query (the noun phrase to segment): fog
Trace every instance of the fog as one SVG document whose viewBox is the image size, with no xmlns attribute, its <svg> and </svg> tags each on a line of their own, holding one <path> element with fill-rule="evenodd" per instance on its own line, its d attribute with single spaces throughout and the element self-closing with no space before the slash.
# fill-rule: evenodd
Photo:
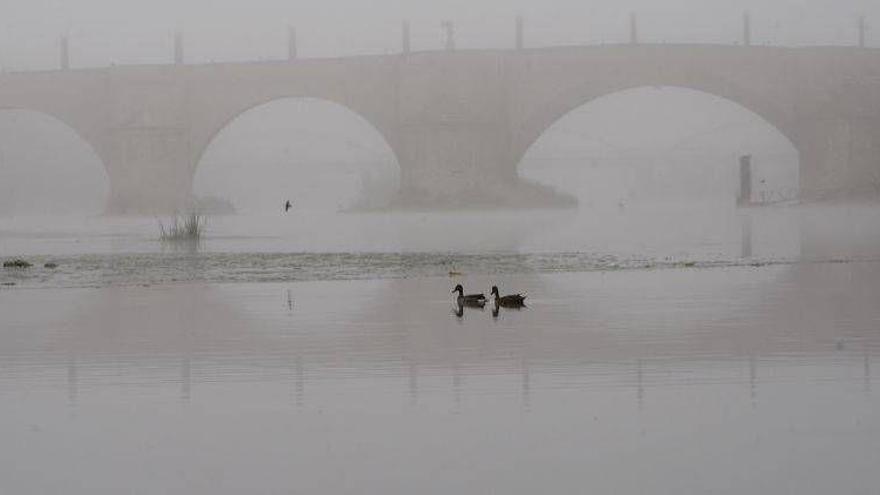
<svg viewBox="0 0 880 495">
<path fill-rule="evenodd" d="M 455 493 L 878 493 L 880 433 L 878 374 L 880 304 L 880 3 L 875 0 L 373 0 L 0 0 L 0 439 L 0 494 Z"/>
<path fill-rule="evenodd" d="M 716 1 L 542 2 L 353 2 L 223 1 L 151 2 L 84 0 L 75 2 L 6 2 L 0 27 L 0 67 L 9 72 L 57 68 L 59 36 L 68 36 L 72 68 L 101 67 L 122 64 L 164 64 L 172 61 L 174 32 L 183 33 L 185 62 L 196 64 L 226 61 L 281 60 L 287 58 L 288 26 L 296 26 L 298 56 L 306 58 L 391 53 L 400 51 L 400 21 L 410 21 L 413 50 L 439 50 L 444 44 L 440 20 L 453 19 L 458 49 L 511 48 L 515 16 L 524 17 L 526 47 L 628 42 L 628 15 L 636 12 L 641 43 L 741 43 L 743 11 L 752 14 L 752 43 L 785 46 L 852 45 L 858 41 L 857 17 L 868 17 L 868 46 L 875 43 L 870 21 L 880 17 L 880 7 L 869 1 L 729 2 Z M 669 88 L 661 91 L 648 88 L 609 96 L 577 109 L 549 129 L 519 165 L 519 175 L 572 193 L 589 204 L 599 192 L 608 198 L 679 193 L 691 196 L 710 191 L 736 191 L 735 162 L 738 156 L 752 153 L 759 176 L 754 195 L 796 196 L 796 156 L 790 142 L 763 119 L 732 102 Z M 228 199 L 248 211 L 272 209 L 281 198 L 297 197 L 301 206 L 319 202 L 321 210 L 387 206 L 399 184 L 399 168 L 386 142 L 357 114 L 315 103 L 290 100 L 271 103 L 243 114 L 215 138 L 197 166 L 194 193 Z M 2 160 L 0 214 L 64 212 L 100 213 L 99 201 L 106 201 L 107 185 L 92 153 L 63 126 L 7 111 L 0 112 Z M 255 193 L 259 183 L 277 188 Z M 601 191 L 583 188 L 602 182 Z"/>
<path fill-rule="evenodd" d="M 558 232 L 537 243 L 545 251 L 603 246 L 632 253 L 627 241 L 651 251 L 688 253 L 705 252 L 700 235 L 732 247 L 718 249 L 735 256 L 744 227 L 736 203 L 741 193 L 740 158 L 750 156 L 751 202 L 776 208 L 795 207 L 801 198 L 803 157 L 792 141 L 792 128 L 781 129 L 742 103 L 682 86 L 635 86 L 577 104 L 545 128 L 516 163 L 516 177 L 571 202 L 551 215 L 553 221 L 521 222 L 502 220 L 489 230 L 466 211 L 500 206 L 496 198 L 465 207 L 460 219 L 427 216 L 416 221 L 400 197 L 405 174 L 398 151 L 404 149 L 350 102 L 313 98 L 270 98 L 224 120 L 192 164 L 191 205 L 211 215 L 237 214 L 241 220 L 211 219 L 214 238 L 276 235 L 302 248 L 321 250 L 528 250 L 548 227 Z M 58 68 L 59 36 L 68 37 L 71 69 L 167 64 L 173 60 L 175 32 L 181 34 L 185 64 L 287 59 L 289 27 L 295 27 L 298 58 L 308 59 L 401 52 L 401 21 L 409 21 L 413 52 L 442 50 L 445 42 L 441 21 L 452 19 L 457 50 L 513 48 L 516 16 L 523 18 L 526 48 L 628 43 L 630 14 L 637 16 L 639 44 L 695 43 L 731 46 L 743 43 L 743 12 L 750 13 L 752 46 L 852 46 L 858 42 L 858 16 L 867 18 L 866 46 L 876 45 L 871 23 L 880 10 L 872 1 L 732 2 L 709 1 L 553 2 L 279 2 L 113 2 L 96 0 L 64 3 L 39 2 L 6 4 L 0 27 L 0 63 L 6 75 Z M 110 178 L 97 150 L 80 130 L 48 114 L 8 106 L 0 112 L 0 217 L 11 219 L 10 232 L 30 232 L 27 217 L 44 217 L 32 225 L 53 223 L 46 216 L 106 219 L 113 213 Z M 141 210 L 122 228 L 115 220 L 97 229 L 104 234 L 134 233 L 149 238 L 156 211 Z M 799 231 L 802 222 L 789 213 L 777 223 L 779 231 Z M 313 224 L 279 215 L 286 201 Z M 678 220 L 682 212 L 699 210 L 701 221 L 689 226 Z M 318 230 L 336 231 L 374 232 L 368 236 L 325 236 Z M 530 192 L 499 189 L 512 205 Z M 301 229 L 312 230 L 308 246 L 294 240 Z M 440 204 L 439 210 L 463 210 L 454 200 Z M 491 193 L 494 180 L 486 174 L 477 178 Z M 449 223 L 467 230 L 448 240 Z M 377 216 L 342 218 L 357 212 L 377 212 Z M 748 212 L 749 217 L 773 217 L 769 212 Z M 560 232 L 576 230 L 578 241 Z M 145 186 L 137 194 L 156 194 Z M 439 145 L 456 149 L 458 141 Z M 140 173 L 151 175 L 149 164 Z"/>
<path fill-rule="evenodd" d="M 742 154 L 752 154 L 757 183 L 753 192 L 756 198 L 763 196 L 796 194 L 798 186 L 798 153 L 786 137 L 755 114 L 732 102 L 703 93 L 679 88 L 636 88 L 606 96 L 572 111 L 549 128 L 528 152 L 519 169 L 522 176 L 575 194 L 582 203 L 596 206 L 643 200 L 712 200 L 727 204 L 738 192 L 739 186 L 736 163 Z"/>
<path fill-rule="evenodd" d="M 0 110 L 0 215 L 62 215 L 79 214 L 94 215 L 102 213 L 106 204 L 109 185 L 104 167 L 92 148 L 64 123 L 40 113 L 20 110 Z"/>
<path fill-rule="evenodd" d="M 609 95 L 573 110 L 549 128 L 529 150 L 518 167 L 520 176 L 574 195 L 585 206 L 618 205 L 619 201 L 709 199 L 729 204 L 739 191 L 737 161 L 742 154 L 752 154 L 755 174 L 754 198 L 796 198 L 798 186 L 798 154 L 789 140 L 770 124 L 740 105 L 708 94 L 674 87 L 635 89 Z M 240 213 L 274 214 L 283 200 L 293 199 L 299 207 L 328 211 L 386 207 L 399 187 L 399 164 L 384 138 L 362 117 L 339 105 L 315 99 L 284 99 L 259 106 L 236 118 L 215 137 L 197 164 L 194 187 L 196 197 L 227 199 Z M 15 215 L 62 213 L 99 214 L 106 200 L 109 187 L 103 167 L 91 149 L 64 124 L 34 112 L 0 111 L 2 161 L 0 180 L 6 192 L 0 202 L 0 212 Z"/>
<path fill-rule="evenodd" d="M 239 117 L 216 136 L 198 164 L 194 187 L 196 196 L 228 199 L 240 213 L 277 213 L 280 201 L 290 199 L 300 208 L 334 211 L 385 206 L 390 202 L 399 185 L 399 168 L 394 154 L 382 137 L 370 124 L 344 107 L 324 101 L 305 99 L 287 99 L 275 101 L 250 110 Z"/>
</svg>

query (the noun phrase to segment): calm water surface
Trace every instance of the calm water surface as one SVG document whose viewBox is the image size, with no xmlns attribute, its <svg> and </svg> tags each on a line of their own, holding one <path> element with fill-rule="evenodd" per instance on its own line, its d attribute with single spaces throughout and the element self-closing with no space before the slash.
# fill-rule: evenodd
<svg viewBox="0 0 880 495">
<path fill-rule="evenodd" d="M 719 493 L 874 494 L 880 486 L 880 396 L 877 391 L 880 344 L 880 271 L 877 215 L 873 209 L 840 209 L 818 212 L 782 208 L 765 215 L 735 215 L 712 231 L 700 212 L 678 215 L 675 233 L 643 216 L 609 211 L 619 222 L 600 222 L 596 215 L 498 212 L 474 219 L 463 214 L 295 218 L 262 222 L 235 217 L 213 221 L 208 238 L 196 249 L 171 250 L 154 242 L 154 219 L 99 219 L 51 226 L 21 219 L 0 221 L 0 255 L 62 262 L 58 270 L 3 273 L 0 302 L 0 492 L 20 494 L 224 493 Z M 528 290 L 529 309 L 455 313 L 448 289 L 460 281 L 469 290 Z M 487 217 L 496 235 L 480 244 L 473 239 Z"/>
<path fill-rule="evenodd" d="M 739 210 L 728 204 L 693 203 L 638 205 L 577 211 L 509 211 L 426 213 L 417 212 L 341 214 L 301 211 L 285 215 L 210 217 L 205 238 L 197 244 L 169 245 L 157 241 L 159 219 L 138 217 L 56 218 L 0 218 L 0 258 L 23 256 L 38 265 L 28 271 L 0 271 L 0 283 L 5 287 L 92 287 L 178 283 L 281 282 L 318 280 L 398 278 L 447 275 L 450 271 L 471 274 L 503 274 L 659 268 L 693 264 L 704 267 L 760 264 L 788 264 L 800 261 L 853 261 L 880 260 L 880 206 L 859 206 L 754 208 Z M 42 269 L 42 264 L 49 261 L 59 264 L 58 269 Z"/>
<path fill-rule="evenodd" d="M 6 493 L 584 493 L 877 493 L 880 429 L 877 360 L 880 349 L 880 265 L 873 263 L 834 264 L 508 276 L 492 279 L 511 289 L 528 287 L 532 307 L 519 311 L 469 310 L 457 317 L 448 298 L 449 278 L 79 289 L 22 289 L 2 293 L 0 305 L 4 320 L 0 350 L 0 483 Z M 488 286 L 489 278 L 475 276 L 463 279 L 472 289 Z"/>
</svg>

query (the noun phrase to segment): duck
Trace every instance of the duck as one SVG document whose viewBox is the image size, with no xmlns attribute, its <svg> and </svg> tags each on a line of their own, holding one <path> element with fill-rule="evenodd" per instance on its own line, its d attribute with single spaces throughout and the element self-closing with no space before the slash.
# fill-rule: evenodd
<svg viewBox="0 0 880 495">
<path fill-rule="evenodd" d="M 513 308 L 518 308 L 526 306 L 524 302 L 527 296 L 519 293 L 510 295 L 500 296 L 498 287 L 493 285 L 490 295 L 495 295 L 495 305 L 500 307 Z"/>
<path fill-rule="evenodd" d="M 457 301 L 459 305 L 484 308 L 486 302 L 486 298 L 483 293 L 465 295 L 462 284 L 458 284 L 451 292 L 453 293 L 458 292 Z"/>
</svg>

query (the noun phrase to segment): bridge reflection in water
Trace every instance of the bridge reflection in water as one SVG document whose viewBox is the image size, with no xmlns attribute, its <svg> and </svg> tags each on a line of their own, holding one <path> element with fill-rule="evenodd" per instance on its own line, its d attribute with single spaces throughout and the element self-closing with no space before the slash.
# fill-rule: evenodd
<svg viewBox="0 0 880 495">
<path fill-rule="evenodd" d="M 449 302 L 442 297 L 445 280 L 333 282 L 206 287 L 182 286 L 148 289 L 65 290 L 56 297 L 77 299 L 82 309 L 70 311 L 68 325 L 50 329 L 33 341 L 3 346 L 7 372 L 20 366 L 65 370 L 69 403 L 74 407 L 83 392 L 93 388 L 179 383 L 179 396 L 189 402 L 201 381 L 283 381 L 292 376 L 292 396 L 299 407 L 305 406 L 308 388 L 329 382 L 404 380 L 403 394 L 415 405 L 423 394 L 422 384 L 431 380 L 430 393 L 436 392 L 436 379 L 447 376 L 457 403 L 471 378 L 516 377 L 523 407 L 528 409 L 536 374 L 554 381 L 573 376 L 585 386 L 594 381 L 614 386 L 633 382 L 640 402 L 653 382 L 662 385 L 679 371 L 664 368 L 668 362 L 695 372 L 705 366 L 735 382 L 740 369 L 747 369 L 749 396 L 755 401 L 762 363 L 789 357 L 809 363 L 846 357 L 863 371 L 866 390 L 870 387 L 870 359 L 880 343 L 876 332 L 865 332 L 877 315 L 869 298 L 878 275 L 872 262 L 840 265 L 817 263 L 751 268 L 576 274 L 520 277 L 539 295 L 534 307 L 521 311 L 504 311 L 494 319 L 488 310 L 466 310 L 460 324 L 447 317 Z M 673 295 L 659 287 L 630 298 L 633 280 L 668 279 L 678 284 Z M 845 300 L 824 297 L 829 283 L 849 293 Z M 35 311 L 21 326 L 34 325 L 43 318 Z M 145 318 L 142 308 L 167 308 Z M 294 293 L 295 309 L 289 312 L 287 291 Z M 12 372 L 11 385 L 27 377 Z M 42 356 L 35 363 L 25 359 L 26 353 Z M 165 374 L 176 366 L 177 379 Z M 13 291 L 7 301 L 24 296 Z M 113 377 L 131 375 L 117 384 Z"/>
<path fill-rule="evenodd" d="M 426 476 L 428 466 L 459 452 L 451 472 L 476 476 L 471 464 L 488 455 L 541 470 L 552 451 L 602 464 L 596 455 L 615 455 L 626 446 L 642 482 L 659 481 L 645 469 L 655 445 L 671 451 L 662 463 L 674 472 L 688 459 L 724 480 L 733 474 L 707 458 L 693 459 L 676 449 L 724 448 L 742 465 L 752 453 L 769 462 L 806 463 L 790 450 L 806 431 L 833 427 L 854 433 L 845 444 L 824 443 L 824 453 L 866 452 L 876 420 L 863 413 L 878 405 L 871 386 L 871 362 L 880 352 L 875 299 L 880 270 L 874 263 L 807 264 L 713 269 L 676 269 L 466 278 L 467 286 L 528 287 L 533 301 L 527 310 L 466 311 L 460 319 L 450 314 L 447 278 L 349 282 L 44 290 L 38 299 L 28 290 L 8 291 L 0 301 L 2 314 L 16 313 L 0 337 L 0 395 L 19 398 L 0 430 L 16 445 L 28 431 L 17 429 L 26 416 L 51 436 L 16 453 L 24 461 L 57 458 L 61 443 L 86 440 L 110 453 L 133 441 L 155 446 L 173 459 L 197 453 L 200 460 L 186 469 L 203 489 L 206 473 L 232 456 L 260 463 L 261 482 L 274 486 L 286 477 L 271 455 L 297 460 L 292 469 L 301 480 L 317 483 L 335 469 L 351 470 L 355 479 L 371 479 L 363 470 L 373 462 L 360 448 Z M 97 453 L 80 465 L 88 473 L 102 464 L 128 466 Z M 129 478 L 152 488 L 175 486 L 183 479 L 149 480 L 133 473 Z M 859 463 L 829 467 L 839 476 L 866 476 Z M 562 467 L 558 479 L 565 487 L 580 480 L 583 473 Z M 256 483 L 255 472 L 245 471 L 230 475 L 240 483 Z M 66 403 L 71 414 L 56 418 L 54 406 Z M 815 479 L 807 473 L 794 481 L 773 478 L 770 485 Z M 622 482 L 623 471 L 611 469 L 609 477 Z M 416 459 L 410 453 L 428 448 Z"/>
</svg>

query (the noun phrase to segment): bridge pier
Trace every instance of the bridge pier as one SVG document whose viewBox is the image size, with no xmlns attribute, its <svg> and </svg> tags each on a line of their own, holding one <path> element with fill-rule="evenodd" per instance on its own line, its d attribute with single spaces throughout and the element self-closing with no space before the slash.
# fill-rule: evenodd
<svg viewBox="0 0 880 495">
<path fill-rule="evenodd" d="M 740 157 L 739 162 L 740 167 L 739 169 L 740 187 L 737 199 L 737 206 L 744 206 L 749 205 L 752 201 L 751 155 L 745 155 Z"/>
<path fill-rule="evenodd" d="M 880 197 L 880 118 L 849 119 L 832 117 L 823 119 L 814 119 L 809 122 L 799 138 L 801 197 L 807 200 L 817 200 L 848 197 Z"/>
<path fill-rule="evenodd" d="M 188 130 L 179 128 L 142 127 L 136 128 L 115 129 L 109 151 L 104 159 L 110 181 L 110 196 L 106 211 L 111 214 L 134 214 L 183 212 L 192 205 L 192 188 L 194 175 L 190 163 L 190 147 Z"/>
<path fill-rule="evenodd" d="M 510 152 L 510 139 L 505 127 L 474 123 L 466 124 L 435 124 L 408 126 L 403 132 L 401 143 L 396 149 L 401 169 L 401 188 L 394 206 L 420 208 L 466 208 L 487 207 L 510 208 L 545 207 L 572 207 L 577 205 L 576 199 L 547 187 L 521 179 L 515 170 L 518 164 Z"/>
</svg>

